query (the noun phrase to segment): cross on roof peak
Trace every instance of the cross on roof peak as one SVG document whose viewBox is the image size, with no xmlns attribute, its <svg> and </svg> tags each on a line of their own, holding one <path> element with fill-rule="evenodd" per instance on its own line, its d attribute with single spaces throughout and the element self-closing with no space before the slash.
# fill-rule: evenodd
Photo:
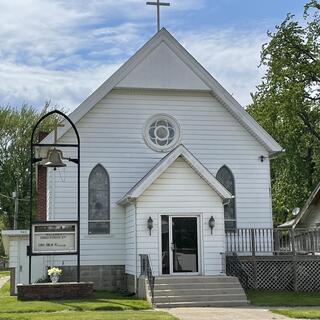
<svg viewBox="0 0 320 320">
<path fill-rule="evenodd" d="M 152 5 L 157 6 L 157 30 L 159 33 L 160 29 L 160 6 L 170 6 L 170 3 L 166 2 L 160 2 L 160 0 L 155 1 L 157 2 L 146 2 L 147 5 Z"/>
</svg>

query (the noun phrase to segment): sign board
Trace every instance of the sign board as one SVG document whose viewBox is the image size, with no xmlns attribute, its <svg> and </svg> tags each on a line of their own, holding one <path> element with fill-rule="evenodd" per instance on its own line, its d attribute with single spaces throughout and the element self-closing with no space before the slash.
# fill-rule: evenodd
<svg viewBox="0 0 320 320">
<path fill-rule="evenodd" d="M 78 250 L 77 245 L 77 222 L 71 221 L 57 222 L 52 222 L 32 223 L 32 255 L 46 255 L 69 254 L 77 254 Z"/>
</svg>

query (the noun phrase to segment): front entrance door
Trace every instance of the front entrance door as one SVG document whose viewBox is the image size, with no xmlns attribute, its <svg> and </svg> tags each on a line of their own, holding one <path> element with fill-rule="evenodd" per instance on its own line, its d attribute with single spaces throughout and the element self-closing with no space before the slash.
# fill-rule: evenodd
<svg viewBox="0 0 320 320">
<path fill-rule="evenodd" d="M 169 216 L 169 229 L 170 251 L 169 255 L 170 257 L 169 261 L 170 267 L 170 274 L 199 273 L 199 261 L 198 238 L 198 217 L 189 217 Z"/>
</svg>

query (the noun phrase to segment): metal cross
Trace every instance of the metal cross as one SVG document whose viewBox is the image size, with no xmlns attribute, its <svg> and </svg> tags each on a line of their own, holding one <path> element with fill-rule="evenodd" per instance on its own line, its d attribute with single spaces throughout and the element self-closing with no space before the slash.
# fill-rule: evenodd
<svg viewBox="0 0 320 320">
<path fill-rule="evenodd" d="M 170 6 L 170 3 L 162 2 L 159 1 L 161 0 L 157 0 L 157 2 L 146 2 L 147 5 L 153 5 L 157 6 L 157 29 L 159 33 L 160 30 L 160 6 Z"/>
</svg>

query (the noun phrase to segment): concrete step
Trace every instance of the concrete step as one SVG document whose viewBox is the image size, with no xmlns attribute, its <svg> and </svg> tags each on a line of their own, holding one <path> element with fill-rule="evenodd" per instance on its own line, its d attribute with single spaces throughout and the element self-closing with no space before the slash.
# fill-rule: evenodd
<svg viewBox="0 0 320 320">
<path fill-rule="evenodd" d="M 174 277 L 157 277 L 155 280 L 155 284 L 178 284 L 183 283 L 185 284 L 190 283 L 194 284 L 195 283 L 220 283 L 218 284 L 225 283 L 238 283 L 238 279 L 236 277 L 220 276 L 188 276 L 190 277 L 182 276 L 178 276 Z"/>
<path fill-rule="evenodd" d="M 245 295 L 246 294 L 240 293 L 242 294 L 226 294 L 204 295 L 194 295 L 172 296 L 155 296 L 154 302 L 157 304 L 160 303 L 168 303 L 187 302 L 195 302 L 208 301 L 212 302 L 221 301 L 229 302 L 246 300 L 247 299 Z"/>
<path fill-rule="evenodd" d="M 243 290 L 241 287 L 233 288 L 235 287 L 229 288 L 202 288 L 204 287 L 198 288 L 194 288 L 180 289 L 176 287 L 172 289 L 158 289 L 154 290 L 155 296 L 161 297 L 159 296 L 186 296 L 190 295 L 192 296 L 209 295 L 222 294 L 220 295 L 229 294 L 243 294 Z"/>
<path fill-rule="evenodd" d="M 176 290 L 187 289 L 218 289 L 222 288 L 227 289 L 242 289 L 241 285 L 238 281 L 237 283 L 172 283 L 166 283 L 168 284 L 163 283 L 159 284 L 155 283 L 155 290 L 171 290 L 178 289 Z"/>
<path fill-rule="evenodd" d="M 248 305 L 248 301 L 246 300 L 240 300 L 226 301 L 220 300 L 222 301 L 205 301 L 185 302 L 179 302 L 169 303 L 171 302 L 163 303 L 157 303 L 155 304 L 157 308 L 165 308 L 186 307 L 231 307 L 244 306 Z"/>
<path fill-rule="evenodd" d="M 156 277 L 155 282 L 154 301 L 156 306 L 160 308 L 179 307 L 205 307 L 209 306 L 214 307 L 223 307 L 242 306 L 248 304 L 247 298 L 243 289 L 239 281 L 236 277 L 220 276 L 178 276 L 174 277 Z"/>
</svg>

